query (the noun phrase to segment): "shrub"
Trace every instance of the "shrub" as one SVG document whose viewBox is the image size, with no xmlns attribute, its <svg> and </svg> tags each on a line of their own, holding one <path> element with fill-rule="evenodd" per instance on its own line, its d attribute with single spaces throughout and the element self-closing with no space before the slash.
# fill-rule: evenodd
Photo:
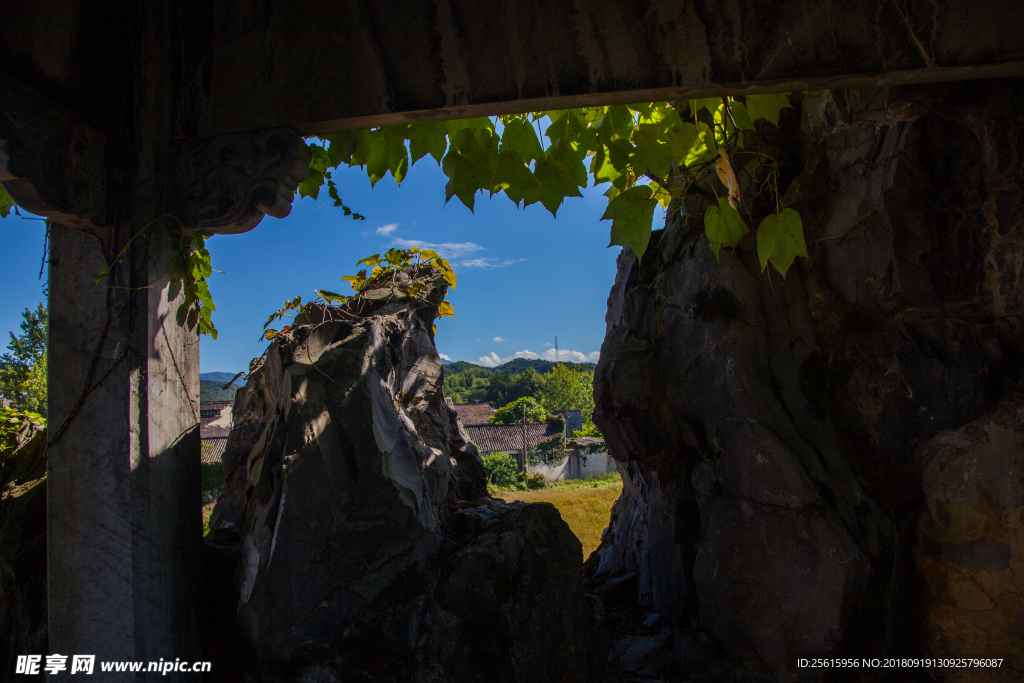
<svg viewBox="0 0 1024 683">
<path fill-rule="evenodd" d="M 516 485 L 517 479 L 517 463 L 516 458 L 507 453 L 501 452 L 497 452 L 482 457 L 486 474 L 489 481 L 493 486 L 504 488 L 510 488 Z"/>
<path fill-rule="evenodd" d="M 532 397 L 522 397 L 503 407 L 498 409 L 487 419 L 490 424 L 519 424 L 523 421 L 524 405 L 526 409 L 526 418 L 528 423 L 536 423 L 545 421 L 549 412 Z"/>
<path fill-rule="evenodd" d="M 548 483 L 545 477 L 539 473 L 531 473 L 526 476 L 525 481 L 526 488 L 529 490 L 536 490 L 545 488 Z"/>
</svg>

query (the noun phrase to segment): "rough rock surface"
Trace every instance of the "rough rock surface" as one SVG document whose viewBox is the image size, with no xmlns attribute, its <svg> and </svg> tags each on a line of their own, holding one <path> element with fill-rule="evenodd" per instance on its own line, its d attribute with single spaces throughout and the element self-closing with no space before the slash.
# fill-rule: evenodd
<svg viewBox="0 0 1024 683">
<path fill-rule="evenodd" d="M 18 432 L 14 452 L 4 453 L 0 466 L 0 580 L 0 681 L 28 680 L 27 676 L 15 675 L 15 656 L 26 653 L 43 654 L 48 652 L 46 561 L 46 429 L 27 421 Z"/>
<path fill-rule="evenodd" d="M 984 671 L 957 670 L 946 675 L 947 683 L 962 681 L 1005 682 L 1024 680 L 1024 398 L 1015 394 L 1000 402 L 992 412 L 955 430 L 940 432 L 922 445 L 917 454 L 924 466 L 923 481 L 926 509 L 919 522 L 917 566 L 927 585 L 922 603 L 927 641 L 932 651 L 941 657 L 956 657 L 966 643 L 974 653 L 993 653 L 1005 658 L 1001 668 Z"/>
<path fill-rule="evenodd" d="M 237 554 L 237 618 L 244 638 L 257 653 L 260 663 L 250 670 L 258 680 L 359 681 L 601 681 L 613 649 L 582 594 L 581 546 L 551 505 L 502 504 L 487 497 L 482 463 L 441 394 L 442 366 L 430 331 L 446 286 L 435 276 L 424 300 L 397 296 L 389 289 L 375 290 L 344 306 L 303 314 L 254 367 L 247 386 L 235 399 L 236 424 L 225 453 L 226 483 L 211 520 L 208 542 Z M 398 279 L 425 276 L 404 270 Z"/>
<path fill-rule="evenodd" d="M 1013 420 L 998 411 L 970 427 L 1021 379 L 1022 266 L 1024 262 L 1024 119 L 1016 81 L 808 94 L 799 110 L 785 110 L 780 126 L 783 202 L 802 214 L 809 258 L 798 260 L 786 278 L 761 272 L 753 234 L 717 261 L 703 235 L 702 221 L 671 215 L 641 260 L 624 251 L 609 301 L 606 336 L 595 378 L 596 420 L 626 480 L 601 546 L 587 562 L 587 586 L 598 595 L 628 587 L 629 598 L 661 614 L 676 631 L 676 661 L 693 680 L 713 672 L 717 680 L 840 680 L 845 673 L 797 668 L 798 657 L 911 657 L 1020 650 L 1020 569 L 1014 565 L 1023 481 L 997 477 L 1016 455 L 975 446 L 961 453 L 927 440 L 943 430 L 998 427 L 1001 441 L 1020 453 Z M 903 671 L 900 680 L 926 680 L 924 671 Z M 945 563 L 964 569 L 962 582 Z M 882 680 L 885 672 L 856 674 Z"/>
</svg>

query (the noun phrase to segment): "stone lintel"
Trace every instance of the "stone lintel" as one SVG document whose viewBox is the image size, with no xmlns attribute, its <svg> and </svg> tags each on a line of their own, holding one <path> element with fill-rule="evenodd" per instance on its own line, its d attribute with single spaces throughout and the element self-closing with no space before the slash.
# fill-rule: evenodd
<svg viewBox="0 0 1024 683">
<path fill-rule="evenodd" d="M 323 3 L 299 0 L 283 7 L 258 6 L 239 0 L 218 0 L 214 4 L 212 47 L 206 95 L 210 111 L 200 135 L 288 126 L 307 134 L 361 127 L 591 105 L 758 92 L 857 87 L 1017 75 L 1022 74 L 1024 6 L 1015 0 L 950 0 L 935 5 L 854 0 L 842 3 L 808 3 L 803 0 L 740 0 L 726 5 L 710 0 L 683 2 L 660 0 L 638 4 L 599 0 L 537 3 L 532 0 L 420 0 Z M 303 27 L 315 25 L 317 38 L 310 40 Z"/>
<path fill-rule="evenodd" d="M 789 79 L 780 79 L 741 83 L 707 84 L 689 87 L 673 86 L 661 88 L 580 94 L 465 105 L 413 111 L 385 113 L 341 119 L 296 124 L 296 129 L 307 135 L 426 122 L 586 107 L 664 101 L 676 101 L 699 98 L 807 91 L 893 86 L 1024 76 L 1024 60 L 1007 63 L 966 67 L 930 68 L 912 70 Z"/>
</svg>

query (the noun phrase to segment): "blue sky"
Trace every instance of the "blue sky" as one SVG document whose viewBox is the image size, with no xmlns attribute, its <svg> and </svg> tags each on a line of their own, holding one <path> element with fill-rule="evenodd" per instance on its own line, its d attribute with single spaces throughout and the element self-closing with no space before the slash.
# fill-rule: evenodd
<svg viewBox="0 0 1024 683">
<path fill-rule="evenodd" d="M 258 339 L 267 316 L 296 294 L 312 299 L 315 287 L 347 293 L 349 289 L 340 277 L 357 272 L 356 260 L 391 247 L 430 246 L 449 259 L 458 276 L 458 288 L 449 294 L 456 316 L 438 321 L 437 348 L 447 358 L 493 365 L 519 355 L 553 357 L 556 334 L 563 360 L 595 360 L 603 338 L 606 299 L 614 278 L 617 247 L 608 248 L 610 221 L 599 221 L 607 203 L 600 188 L 587 188 L 582 198 L 567 198 L 555 219 L 539 204 L 520 210 L 501 193 L 490 199 L 479 193 L 473 214 L 455 198 L 444 204 L 445 175 L 429 156 L 413 166 L 400 188 L 389 175 L 372 188 L 363 168 L 340 168 L 333 174 L 345 202 L 368 219 L 353 222 L 323 192 L 318 200 L 296 198 L 291 215 L 282 220 L 266 218 L 254 230 L 241 235 L 217 236 L 207 241 L 215 270 L 209 284 L 217 308 L 212 317 L 220 338 L 201 340 L 201 371 L 241 372 L 267 345 Z M 8 330 L 18 330 L 22 310 L 41 302 L 43 283 L 37 279 L 43 247 L 43 223 L 21 220 L 12 216 L 0 222 L 4 235 L 4 266 L 0 278 L 5 294 L 0 310 L 0 330 L 6 347 Z"/>
</svg>

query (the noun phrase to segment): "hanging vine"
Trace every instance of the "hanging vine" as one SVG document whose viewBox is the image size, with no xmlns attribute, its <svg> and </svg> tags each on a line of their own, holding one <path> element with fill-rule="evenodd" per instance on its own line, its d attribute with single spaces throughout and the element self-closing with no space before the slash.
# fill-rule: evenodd
<svg viewBox="0 0 1024 683">
<path fill-rule="evenodd" d="M 592 178 L 595 185 L 607 184 L 608 206 L 601 219 L 611 221 L 610 245 L 628 246 L 640 258 L 648 247 L 656 207 L 687 207 L 687 193 L 715 197 L 701 204 L 705 234 L 717 257 L 722 249 L 733 249 L 753 230 L 762 271 L 770 264 L 784 277 L 797 256 L 806 256 L 802 222 L 798 212 L 781 204 L 778 162 L 766 135 L 778 126 L 781 111 L 791 106 L 788 94 L 769 94 L 570 109 L 440 122 L 431 122 L 330 133 L 308 143 L 312 154 L 309 176 L 298 186 L 298 194 L 316 199 L 324 185 L 336 205 L 356 220 L 366 219 L 343 203 L 330 170 L 341 165 L 364 167 L 372 185 L 389 174 L 401 185 L 411 165 L 430 154 L 447 176 L 446 201 L 456 197 L 472 211 L 478 192 L 503 193 L 519 207 L 540 203 L 555 216 L 567 197 L 579 196 Z M 179 324 L 217 338 L 211 315 L 215 308 L 207 281 L 213 271 L 203 235 L 186 229 L 179 240 L 180 257 L 171 270 L 170 300 L 185 292 L 176 315 Z M 749 200 L 767 198 L 773 208 L 758 222 Z M 319 289 L 315 302 L 338 303 L 345 297 Z M 17 207 L 0 187 L 0 217 Z M 386 257 L 366 266 L 396 269 Z M 292 307 L 283 310 L 298 310 L 303 305 L 297 296 Z M 377 277 L 371 273 L 362 285 Z"/>
</svg>

